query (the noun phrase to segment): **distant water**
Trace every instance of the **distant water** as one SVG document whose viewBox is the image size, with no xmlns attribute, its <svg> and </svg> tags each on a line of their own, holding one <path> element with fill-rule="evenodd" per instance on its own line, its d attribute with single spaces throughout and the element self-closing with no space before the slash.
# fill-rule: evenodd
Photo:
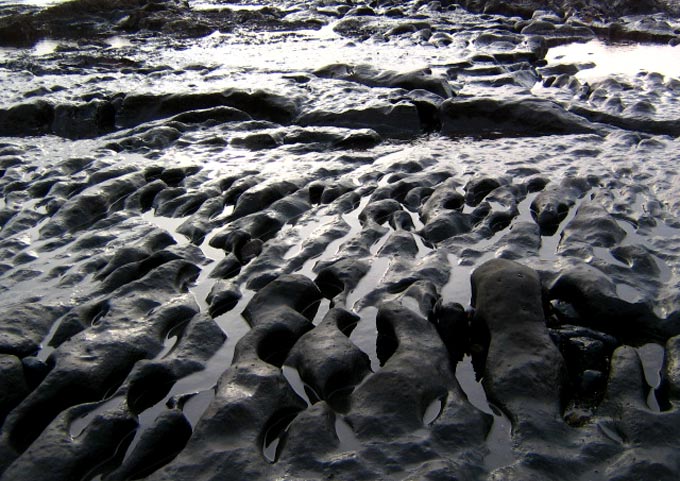
<svg viewBox="0 0 680 481">
<path fill-rule="evenodd" d="M 59 3 L 63 3 L 70 0 L 0 0 L 0 6 L 19 5 L 47 6 Z"/>
<path fill-rule="evenodd" d="M 590 81 L 599 80 L 612 75 L 633 76 L 641 72 L 656 72 L 669 77 L 680 77 L 680 46 L 672 47 L 668 45 L 661 45 L 630 43 L 626 44 L 607 44 L 599 40 L 594 40 L 587 43 L 575 43 L 553 48 L 549 51 L 546 59 L 550 65 L 561 64 L 588 63 L 595 63 L 595 68 L 581 70 L 576 76 L 580 81 Z"/>
</svg>

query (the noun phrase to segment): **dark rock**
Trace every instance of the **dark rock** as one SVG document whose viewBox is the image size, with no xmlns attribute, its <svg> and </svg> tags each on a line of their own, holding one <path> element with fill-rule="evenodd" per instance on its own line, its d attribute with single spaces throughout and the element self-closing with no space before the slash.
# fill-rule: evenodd
<svg viewBox="0 0 680 481">
<path fill-rule="evenodd" d="M 420 279 L 413 283 L 399 296 L 398 301 L 404 306 L 428 319 L 433 317 L 435 307 L 439 299 L 437 288 L 432 282 Z"/>
<path fill-rule="evenodd" d="M 389 224 L 395 231 L 402 230 L 406 231 L 410 231 L 414 229 L 414 224 L 411 215 L 404 210 L 400 210 L 393 213 L 393 214 L 389 219 Z"/>
<path fill-rule="evenodd" d="M 292 349 L 284 363 L 297 369 L 303 381 L 313 388 L 316 394 L 332 405 L 335 397 L 343 397 L 370 372 L 370 362 L 368 356 L 357 348 L 348 338 L 353 329 L 360 320 L 357 316 L 339 308 L 330 310 L 323 320 L 317 327 L 301 337 Z"/>
<path fill-rule="evenodd" d="M 362 260 L 351 258 L 344 258 L 322 268 L 316 277 L 315 282 L 325 297 L 332 299 L 342 293 L 346 295 L 355 288 L 361 279 L 367 274 L 370 269 L 370 265 Z"/>
<path fill-rule="evenodd" d="M 298 118 L 298 124 L 304 126 L 331 126 L 351 128 L 367 128 L 376 131 L 379 135 L 389 138 L 412 138 L 422 133 L 419 114 L 415 105 L 409 102 L 402 101 L 393 105 L 389 105 L 350 109 L 338 112 L 322 111 L 314 111 L 305 113 Z"/>
<path fill-rule="evenodd" d="M 152 473 L 169 462 L 183 449 L 192 433 L 191 426 L 180 410 L 169 410 L 160 414 L 151 426 L 144 431 L 137 444 L 130 454 L 117 469 L 102 478 L 107 481 L 122 481 L 130 479 L 139 479 Z"/>
<path fill-rule="evenodd" d="M 243 337 L 239 341 L 235 347 L 234 354 L 234 363 L 244 363 L 250 361 L 262 361 L 274 366 L 281 367 L 289 354 L 291 349 L 302 335 L 309 331 L 314 327 L 303 314 L 287 306 L 280 306 L 272 309 L 264 316 L 260 318 L 260 322 Z"/>
<path fill-rule="evenodd" d="M 333 146 L 338 149 L 359 150 L 369 149 L 376 146 L 382 142 L 382 138 L 378 133 L 371 129 L 361 129 L 349 133 L 334 143 Z"/>
<path fill-rule="evenodd" d="M 433 187 L 415 187 L 408 192 L 405 197 L 403 201 L 404 205 L 410 210 L 415 211 L 421 211 L 421 205 L 423 204 L 423 200 L 431 196 L 434 191 Z"/>
<path fill-rule="evenodd" d="M 674 336 L 668 340 L 665 347 L 666 351 L 662 373 L 662 389 L 666 398 L 676 401 L 680 399 L 680 336 Z"/>
<path fill-rule="evenodd" d="M 162 191 L 169 187 L 162 180 L 158 179 L 145 185 L 127 197 L 125 201 L 125 208 L 130 209 L 138 209 L 143 212 L 151 209 L 155 202 L 155 197 Z"/>
<path fill-rule="evenodd" d="M 280 277 L 267 285 L 255 294 L 242 313 L 243 317 L 254 327 L 270 316 L 272 312 L 284 307 L 290 308 L 305 315 L 308 319 L 312 320 L 321 297 L 321 293 L 314 283 L 307 277 L 300 275 L 288 275 Z"/>
<path fill-rule="evenodd" d="M 94 306 L 82 306 L 86 309 L 76 309 L 71 311 L 60 318 L 58 326 L 49 342 L 49 346 L 55 348 L 67 341 L 77 334 L 81 332 L 94 323 L 98 322 L 99 318 L 103 315 L 108 307 L 108 302 L 95 304 Z M 89 312 L 87 312 L 88 308 L 94 308 Z"/>
<path fill-rule="evenodd" d="M 235 137 L 231 139 L 231 144 L 236 147 L 252 150 L 260 150 L 274 148 L 281 144 L 280 138 L 272 133 L 255 133 L 242 137 Z"/>
<path fill-rule="evenodd" d="M 485 325 L 490 335 L 490 340 L 484 373 L 484 386 L 490 399 L 508 413 L 513 422 L 513 429 L 530 434 L 546 428 L 546 417 L 557 417 L 560 412 L 561 393 L 565 378 L 564 360 L 550 338 L 545 322 L 540 280 L 536 272 L 515 262 L 501 259 L 496 259 L 487 262 L 473 272 L 472 279 L 474 313 L 473 324 Z"/>
<path fill-rule="evenodd" d="M 460 98 L 446 100 L 441 106 L 442 134 L 450 136 L 538 136 L 560 134 L 597 133 L 596 127 L 584 118 L 567 111 L 556 103 L 546 100 L 531 98 L 516 100 L 502 100 L 487 98 Z"/>
<path fill-rule="evenodd" d="M 247 264 L 261 254 L 263 247 L 263 241 L 260 239 L 250 239 L 234 251 L 234 253 L 241 264 L 245 265 Z"/>
<path fill-rule="evenodd" d="M 115 124 L 115 111 L 113 105 L 109 102 L 95 100 L 85 104 L 75 105 L 64 104 L 56 106 L 54 110 L 54 117 L 51 128 L 52 132 L 57 135 L 71 139 L 79 139 L 96 137 L 114 130 Z"/>
<path fill-rule="evenodd" d="M 604 273 L 593 267 L 584 264 L 580 264 L 565 271 L 556 278 L 550 288 L 550 297 L 569 303 L 575 308 L 580 317 L 580 322 L 589 327 L 605 332 L 623 340 L 639 343 L 644 342 L 663 342 L 670 337 L 680 333 L 680 325 L 673 319 L 662 320 L 657 318 L 650 306 L 643 302 L 631 303 L 618 297 L 615 284 Z"/>
<path fill-rule="evenodd" d="M 464 202 L 464 197 L 457 190 L 460 185 L 456 179 L 449 178 L 437 186 L 419 210 L 421 216 L 424 222 L 428 223 L 435 218 L 440 216 L 440 214 L 452 214 L 453 211 L 462 209 Z"/>
<path fill-rule="evenodd" d="M 0 326 L 0 352 L 4 354 L 10 354 L 21 358 L 35 354 L 40 348 L 40 344 L 48 332 L 51 326 L 66 310 L 62 307 L 49 306 L 34 302 L 23 302 L 16 305 L 5 306 L 2 316 L 2 322 Z"/>
<path fill-rule="evenodd" d="M 402 88 L 408 90 L 422 89 L 433 93 L 443 98 L 448 98 L 452 96 L 452 90 L 445 78 L 435 77 L 429 69 L 425 69 L 404 73 L 386 70 L 378 70 L 369 65 L 359 65 L 355 66 L 344 64 L 333 64 L 314 71 L 315 75 L 320 77 L 351 81 L 372 87 L 379 87 Z"/>
<path fill-rule="evenodd" d="M 180 138 L 181 133 L 177 128 L 167 125 L 161 126 L 144 126 L 140 127 L 129 136 L 123 138 L 115 143 L 108 144 L 107 147 L 113 150 L 118 151 L 141 152 L 145 153 L 151 150 L 160 150 L 166 148 Z"/>
<path fill-rule="evenodd" d="M 218 281 L 213 286 L 205 301 L 209 304 L 209 313 L 214 318 L 234 308 L 241 297 L 240 291 L 231 284 L 229 284 L 223 281 Z"/>
<path fill-rule="evenodd" d="M 161 340 L 170 329 L 195 314 L 195 306 L 185 305 L 181 296 L 147 315 L 148 328 L 143 331 L 131 329 L 123 321 L 114 328 L 106 320 L 82 334 L 76 336 L 56 350 L 50 357 L 50 364 L 54 366 L 40 385 L 18 406 L 10 414 L 4 426 L 11 446 L 22 452 L 36 439 L 49 423 L 70 406 L 103 399 L 107 393 L 114 392 L 138 360 L 154 356 L 162 347 Z M 170 290 L 176 297 L 177 293 L 174 288 L 178 274 L 172 267 L 180 267 L 176 265 L 166 269 L 157 269 L 158 278 L 169 278 Z M 146 282 L 155 286 L 154 294 L 157 299 L 162 291 L 157 282 L 147 278 Z M 135 292 L 143 292 L 144 282 L 139 282 L 132 286 Z M 118 307 L 114 306 L 106 317 L 116 318 Z M 121 299 L 125 297 L 126 290 L 120 289 L 118 293 Z M 129 306 L 125 306 L 125 312 L 131 312 Z M 149 312 L 149 308 L 143 308 L 142 312 Z"/>
<path fill-rule="evenodd" d="M 631 116 L 625 116 L 615 113 L 602 112 L 583 105 L 572 105 L 569 111 L 591 122 L 606 124 L 632 131 L 641 132 L 658 135 L 668 135 L 676 137 L 680 135 L 680 121 L 673 119 L 669 120 L 659 119 L 652 119 L 647 117 Z"/>
<path fill-rule="evenodd" d="M 199 110 L 191 110 L 177 115 L 171 118 L 171 121 L 181 122 L 188 124 L 200 124 L 208 122 L 215 123 L 221 123 L 245 121 L 253 120 L 250 115 L 236 108 L 225 106 L 220 106 Z"/>
<path fill-rule="evenodd" d="M 210 278 L 228 279 L 234 277 L 239 274 L 242 266 L 241 262 L 238 260 L 234 254 L 229 254 L 217 263 L 210 273 Z"/>
<path fill-rule="evenodd" d="M 468 215 L 457 211 L 451 211 L 448 213 L 443 213 L 428 222 L 422 230 L 421 235 L 430 242 L 437 243 L 455 236 L 469 232 L 471 229 L 471 223 Z"/>
<path fill-rule="evenodd" d="M 24 372 L 25 381 L 30 391 L 32 390 L 40 384 L 47 375 L 49 373 L 50 367 L 44 362 L 35 357 L 26 357 L 21 360 Z"/>
<path fill-rule="evenodd" d="M 336 423 L 339 416 L 326 402 L 321 401 L 316 403 L 298 415 L 292 422 L 287 430 L 285 449 L 281 453 L 278 463 L 290 468 L 293 467 L 297 470 L 306 470 L 310 472 L 321 472 L 324 468 L 328 469 L 329 464 L 324 460 L 342 446 L 336 431 Z M 335 465 L 333 470 L 339 470 L 339 466 Z M 351 470 L 354 476 L 355 470 Z M 354 479 L 365 479 L 360 477 Z"/>
<path fill-rule="evenodd" d="M 194 213 L 200 208 L 202 204 L 208 200 L 213 195 L 217 194 L 214 192 L 190 192 L 177 196 L 165 202 L 162 194 L 156 197 L 154 204 L 156 205 L 155 215 L 166 217 L 185 217 Z"/>
<path fill-rule="evenodd" d="M 201 170 L 201 166 L 191 165 L 190 166 L 178 167 L 174 167 L 162 168 L 156 175 L 158 176 L 147 176 L 147 179 L 151 180 L 151 178 L 157 178 L 161 180 L 169 186 L 176 187 L 183 183 L 187 178 L 196 174 Z"/>
<path fill-rule="evenodd" d="M 265 362 L 250 360 L 232 365 L 219 380 L 216 390 L 215 398 L 206 411 L 186 446 L 173 461 L 151 475 L 149 480 L 187 480 L 202 477 L 212 477 L 226 480 L 257 479 L 271 478 L 273 466 L 264 455 L 262 446 L 268 446 L 278 438 L 285 437 L 285 428 L 295 416 L 305 405 L 289 386 L 280 369 Z M 274 452 L 274 460 L 278 453 Z M 224 446 L 230 446 L 225 451 Z M 231 427 L 225 430 L 224 426 Z"/>
<path fill-rule="evenodd" d="M 502 185 L 497 179 L 484 177 L 480 178 L 476 178 L 469 181 L 465 186 L 465 202 L 469 205 L 476 206 L 491 192 Z"/>
<path fill-rule="evenodd" d="M 433 315 L 433 321 L 441 338 L 448 350 L 451 359 L 457 362 L 462 359 L 470 344 L 470 328 L 468 315 L 463 306 L 457 303 L 451 304 L 444 304 L 440 301 L 435 307 Z"/>
<path fill-rule="evenodd" d="M 541 228 L 541 232 L 546 235 L 552 235 L 567 215 L 572 206 L 574 206 L 577 200 L 583 197 L 585 193 L 592 189 L 593 185 L 588 179 L 579 177 L 566 177 L 559 185 L 549 187 L 538 194 L 530 206 L 532 216 Z"/>
<path fill-rule="evenodd" d="M 29 387 L 24 375 L 24 371 L 21 360 L 15 356 L 2 354 L 0 356 L 0 424 L 4 422 L 5 416 L 29 394 Z"/>
<path fill-rule="evenodd" d="M 56 418 L 43 433 L 4 473 L 3 478 L 19 481 L 26 481 L 43 477 L 48 473 L 50 478 L 56 481 L 68 481 L 85 478 L 107 469 L 106 461 L 114 462 L 122 456 L 128 443 L 132 440 L 132 434 L 137 426 L 135 418 L 121 406 L 97 415 L 86 426 L 83 432 L 74 437 L 70 431 L 73 422 L 98 406 L 86 403 L 65 411 Z"/>
<path fill-rule="evenodd" d="M 177 379 L 175 375 L 167 365 L 150 362 L 140 361 L 135 366 L 128 378 L 127 404 L 133 413 L 138 414 L 151 407 L 166 396 Z"/>
<path fill-rule="evenodd" d="M 542 192 L 533 200 L 530 208 L 533 217 L 543 232 L 550 233 L 555 231 L 559 225 L 566 217 L 570 209 L 574 205 L 575 200 L 572 196 L 556 190 L 547 190 Z"/>
<path fill-rule="evenodd" d="M 173 371 L 178 379 L 204 368 L 206 362 L 221 348 L 227 336 L 213 319 L 203 315 L 197 315 L 191 319 L 181 333 L 178 333 L 178 340 L 166 359 L 172 364 Z M 177 327 L 183 326 L 180 323 Z M 175 364 L 175 360 L 180 361 Z"/>
<path fill-rule="evenodd" d="M 523 222 L 519 221 L 514 223 L 498 243 L 501 247 L 496 253 L 497 257 L 513 260 L 525 258 L 538 254 L 541 244 L 541 234 L 539 226 L 531 222 Z"/>
<path fill-rule="evenodd" d="M 46 237 L 59 236 L 66 232 L 77 232 L 90 227 L 98 221 L 104 218 L 108 212 L 122 209 L 126 197 L 141 188 L 145 183 L 142 173 L 134 173 L 120 177 L 111 179 L 89 188 L 79 194 L 72 197 L 64 203 L 51 219 L 40 230 L 41 236 Z"/>
<path fill-rule="evenodd" d="M 160 250 L 139 261 L 132 261 L 117 268 L 108 275 L 102 282 L 102 290 L 110 292 L 120 287 L 128 284 L 145 276 L 153 270 L 167 263 L 181 259 L 178 255 L 167 250 Z"/>
<path fill-rule="evenodd" d="M 393 199 L 403 204 L 410 191 L 426 185 L 431 183 L 419 178 L 414 178 L 408 177 L 401 179 L 399 178 L 391 179 L 397 175 L 390 177 L 388 184 L 379 187 L 371 194 L 371 200 Z"/>
<path fill-rule="evenodd" d="M 469 413 L 475 420 L 475 427 L 469 424 L 459 425 L 458 430 L 466 432 L 467 442 L 484 437 L 485 422 L 471 411 L 467 410 L 469 406 L 454 382 L 448 359 L 448 353 L 434 327 L 426 318 L 396 303 L 386 303 L 380 307 L 377 319 L 379 344 L 386 344 L 387 350 L 378 346 L 383 364 L 382 369 L 365 379 L 363 383 L 356 387 L 351 399 L 352 409 L 347 419 L 360 440 L 387 440 L 422 429 L 424 424 L 423 417 L 428 406 L 435 400 L 441 400 L 443 408 L 435 436 L 443 441 L 449 437 L 452 428 L 450 416 L 456 411 Z M 411 462 L 418 463 L 425 461 L 415 452 L 411 452 Z M 450 440 L 450 448 L 454 450 L 455 442 Z"/>
<path fill-rule="evenodd" d="M 298 186 L 289 181 L 280 181 L 267 184 L 257 188 L 251 188 L 242 193 L 239 197 L 236 203 L 232 217 L 236 219 L 252 213 L 258 212 L 270 206 L 276 201 L 298 190 Z"/>
<path fill-rule="evenodd" d="M 245 216 L 227 226 L 226 228 L 218 232 L 210 239 L 209 244 L 213 247 L 227 250 L 234 249 L 238 251 L 253 239 L 258 239 L 263 242 L 274 237 L 289 219 L 271 210 L 265 210 L 265 211 Z M 243 241 L 233 247 L 230 244 L 235 233 L 243 237 Z"/>
<path fill-rule="evenodd" d="M 117 111 L 116 120 L 120 127 L 132 127 L 148 121 L 171 117 L 186 112 L 190 112 L 218 107 L 230 107 L 240 110 L 257 119 L 262 119 L 282 123 L 289 123 L 297 113 L 297 106 L 293 100 L 263 91 L 248 92 L 236 90 L 227 90 L 222 92 L 187 94 L 172 94 L 159 96 L 149 95 L 126 95 Z"/>
<path fill-rule="evenodd" d="M 23 209 L 11 217 L 10 217 L 2 227 L 2 231 L 0 237 L 5 238 L 9 237 L 37 226 L 44 217 L 44 216 L 37 212 Z"/>
<path fill-rule="evenodd" d="M 95 279 L 100 280 L 104 279 L 116 270 L 121 267 L 132 262 L 136 262 L 141 261 L 149 256 L 150 252 L 142 247 L 138 246 L 127 246 L 119 249 L 108 259 L 106 263 L 95 275 Z"/>
<path fill-rule="evenodd" d="M 617 221 L 600 205 L 593 202 L 584 203 L 578 209 L 575 217 L 565 226 L 563 237 L 563 242 L 582 242 L 592 246 L 610 248 L 620 243 L 626 236 L 626 231 L 618 225 Z"/>
<path fill-rule="evenodd" d="M 0 135 L 7 136 L 23 136 L 44 135 L 50 132 L 50 129 L 55 116 L 55 110 L 52 104 L 42 100 L 37 100 L 31 103 L 15 105 L 9 108 L 0 110 Z"/>
<path fill-rule="evenodd" d="M 400 203 L 391 199 L 382 199 L 384 200 L 371 201 L 359 214 L 359 218 L 362 224 L 365 225 L 370 222 L 381 225 L 388 221 L 391 216 L 396 212 L 402 210 Z"/>
<path fill-rule="evenodd" d="M 402 231 L 398 231 L 391 234 L 387 240 L 376 254 L 383 257 L 388 256 L 397 257 L 411 257 L 415 258 L 419 251 L 418 246 L 412 234 Z"/>
</svg>

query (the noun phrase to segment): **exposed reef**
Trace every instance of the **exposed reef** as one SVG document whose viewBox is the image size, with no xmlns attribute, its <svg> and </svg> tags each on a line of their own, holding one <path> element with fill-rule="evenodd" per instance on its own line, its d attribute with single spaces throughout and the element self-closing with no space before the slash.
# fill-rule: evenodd
<svg viewBox="0 0 680 481">
<path fill-rule="evenodd" d="M 680 134 L 680 74 L 670 62 L 632 71 L 602 61 L 626 48 L 678 55 L 680 13 L 671 1 L 516 1 L 275 1 L 76 0 L 45 5 L 7 4 L 0 7 L 0 394 L 0 481 L 251 480 L 632 480 L 675 481 L 680 468 L 680 185 L 676 182 Z M 587 56 L 573 59 L 571 48 L 584 48 Z"/>
</svg>

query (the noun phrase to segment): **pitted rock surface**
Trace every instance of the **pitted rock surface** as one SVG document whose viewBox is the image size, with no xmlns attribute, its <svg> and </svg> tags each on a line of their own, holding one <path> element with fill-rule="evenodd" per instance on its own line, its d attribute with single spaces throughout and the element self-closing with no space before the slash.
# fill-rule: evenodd
<svg viewBox="0 0 680 481">
<path fill-rule="evenodd" d="M 321 1 L 73 0 L 69 2 L 4 2 L 0 9 L 0 371 L 0 481 L 249 480 L 613 480 L 648 479 L 675 481 L 680 468 L 680 186 L 676 179 L 680 129 L 679 76 L 664 68 L 586 75 L 602 67 L 597 55 L 576 61 L 554 52 L 582 46 L 616 50 L 618 41 L 666 52 L 680 44 L 680 12 L 674 2 L 650 1 Z"/>
</svg>

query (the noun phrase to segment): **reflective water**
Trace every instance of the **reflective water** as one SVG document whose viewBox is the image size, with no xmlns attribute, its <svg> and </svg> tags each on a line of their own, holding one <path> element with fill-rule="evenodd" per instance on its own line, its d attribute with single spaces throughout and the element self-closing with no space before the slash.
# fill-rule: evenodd
<svg viewBox="0 0 680 481">
<path fill-rule="evenodd" d="M 582 70 L 575 75 L 579 80 L 591 82 L 614 75 L 633 76 L 642 72 L 655 72 L 672 77 L 680 77 L 680 46 L 659 45 L 634 43 L 618 44 L 611 44 L 605 43 L 600 40 L 594 40 L 586 43 L 576 43 L 555 47 L 549 50 L 546 59 L 549 65 L 594 63 L 595 67 Z"/>
</svg>

